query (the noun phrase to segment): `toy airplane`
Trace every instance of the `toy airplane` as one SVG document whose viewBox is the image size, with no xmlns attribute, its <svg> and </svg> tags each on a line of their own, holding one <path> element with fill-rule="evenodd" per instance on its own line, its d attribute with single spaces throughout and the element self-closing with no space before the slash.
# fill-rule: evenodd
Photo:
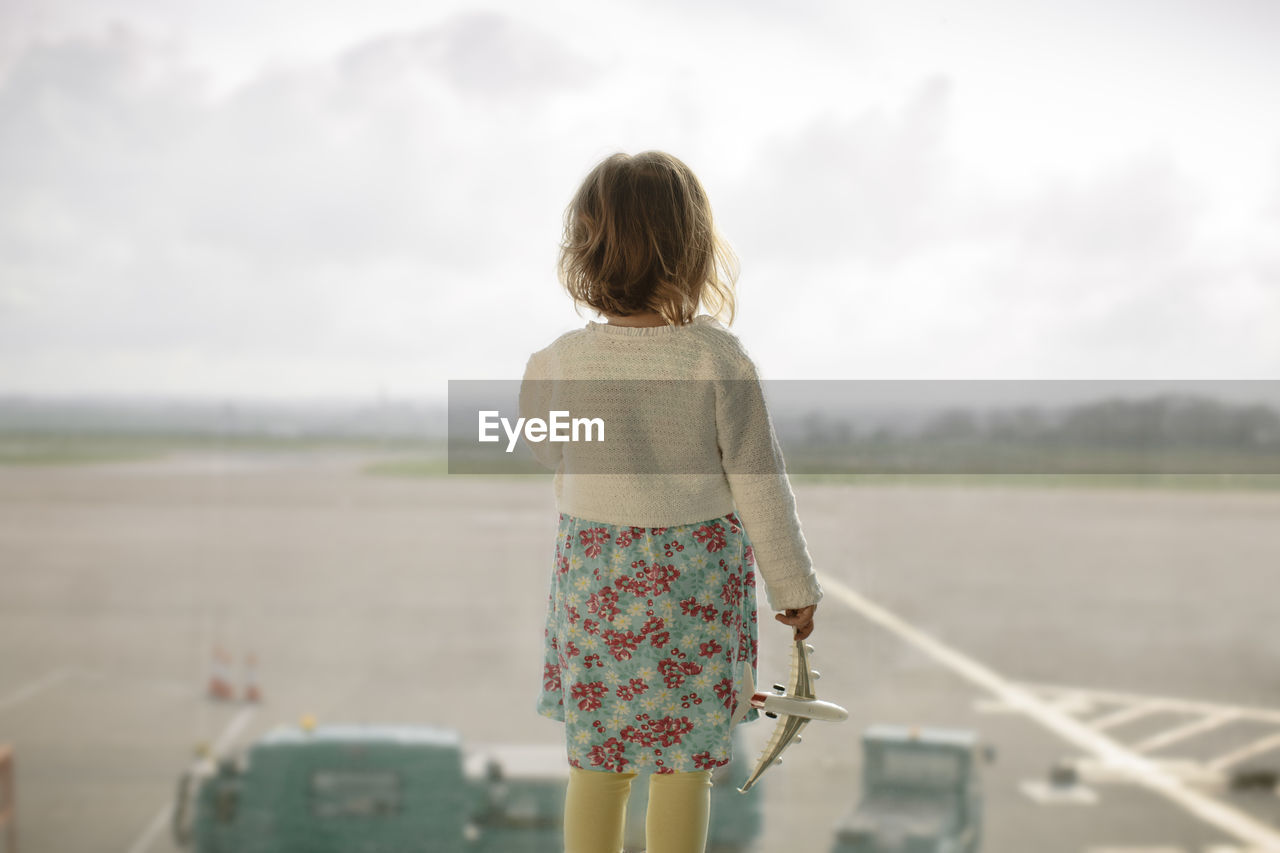
<svg viewBox="0 0 1280 853">
<path fill-rule="evenodd" d="M 794 742 L 801 742 L 800 733 L 811 720 L 842 721 L 848 718 L 848 710 L 838 705 L 817 699 L 812 684 L 820 675 L 809 668 L 808 654 L 815 649 L 801 641 L 796 641 L 792 649 L 789 685 L 785 688 L 775 683 L 773 693 L 756 692 L 750 676 L 750 666 L 745 668 L 744 678 L 749 685 L 750 700 L 740 704 L 732 719 L 735 724 L 745 717 L 751 708 L 763 710 L 766 716 L 778 718 L 777 725 L 752 774 L 738 790 L 743 793 L 747 792 L 768 768 L 780 762 L 780 754 Z"/>
</svg>

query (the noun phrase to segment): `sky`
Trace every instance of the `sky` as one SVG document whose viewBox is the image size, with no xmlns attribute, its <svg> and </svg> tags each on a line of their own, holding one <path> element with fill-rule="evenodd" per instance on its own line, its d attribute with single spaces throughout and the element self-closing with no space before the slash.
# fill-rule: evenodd
<svg viewBox="0 0 1280 853">
<path fill-rule="evenodd" d="M 879 2 L 737 0 L 493 3 L 307 0 L 8 0 L 0 9 L 0 395 L 158 395 L 221 399 L 440 398 L 449 379 L 519 379 L 529 353 L 584 322 L 556 282 L 555 264 L 564 207 L 591 166 L 614 151 L 668 150 L 687 162 L 706 185 L 719 226 L 741 259 L 736 330 L 768 379 L 1280 379 L 1280 115 L 1269 96 L 1280 90 L 1280 6 L 1263 0 Z"/>
</svg>

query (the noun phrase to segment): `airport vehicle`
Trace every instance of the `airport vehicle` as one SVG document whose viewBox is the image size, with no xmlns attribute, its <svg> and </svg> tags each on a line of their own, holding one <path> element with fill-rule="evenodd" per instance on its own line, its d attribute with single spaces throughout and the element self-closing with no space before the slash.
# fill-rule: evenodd
<svg viewBox="0 0 1280 853">
<path fill-rule="evenodd" d="M 990 760 L 995 753 L 980 745 L 976 733 L 966 731 L 878 725 L 869 727 L 863 734 L 863 786 L 861 800 L 837 827 L 832 853 L 883 853 L 890 850 L 905 853 L 977 853 L 981 847 L 982 797 L 978 768 L 981 758 Z"/>
<path fill-rule="evenodd" d="M 563 850 L 563 803 L 568 772 L 562 747 L 494 746 L 465 752 L 457 732 L 425 726 L 357 725 L 279 726 L 251 745 L 243 762 L 233 757 L 201 761 L 181 778 L 173 823 L 174 838 L 197 853 L 424 853 L 558 853 Z M 743 851 L 758 836 L 762 820 L 759 799 L 740 796 L 731 786 L 747 774 L 739 761 L 721 769 L 715 789 L 708 850 L 724 853 Z M 643 815 L 643 785 L 629 811 Z"/>
</svg>

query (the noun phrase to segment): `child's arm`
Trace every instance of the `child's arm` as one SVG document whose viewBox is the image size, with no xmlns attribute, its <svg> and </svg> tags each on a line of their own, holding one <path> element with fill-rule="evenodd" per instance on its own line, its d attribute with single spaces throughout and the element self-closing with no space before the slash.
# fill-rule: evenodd
<svg viewBox="0 0 1280 853">
<path fill-rule="evenodd" d="M 781 449 L 774 432 L 753 362 L 741 352 L 732 379 L 717 383 L 717 431 L 722 463 L 740 518 L 748 534 L 759 571 L 765 582 L 767 599 L 772 609 L 799 611 L 817 603 L 822 595 L 801 528 Z M 812 619 L 795 622 L 781 619 L 799 630 Z"/>
</svg>

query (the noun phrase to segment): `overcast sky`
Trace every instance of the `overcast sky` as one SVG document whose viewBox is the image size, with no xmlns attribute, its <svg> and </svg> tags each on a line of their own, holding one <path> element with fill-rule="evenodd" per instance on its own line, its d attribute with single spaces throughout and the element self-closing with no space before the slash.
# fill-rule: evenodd
<svg viewBox="0 0 1280 853">
<path fill-rule="evenodd" d="M 1280 72 L 1280 5 L 1264 0 L 877 2 L 438 2 L 298 0 L 7 0 L 0 8 L 0 394 L 177 394 L 208 397 L 427 397 L 442 394 L 446 378 L 519 378 L 529 352 L 590 318 L 577 316 L 554 278 L 562 211 L 582 177 L 603 155 L 662 148 L 689 162 L 708 188 L 719 223 L 742 259 L 738 331 L 767 378 L 1280 379 Z"/>
</svg>

